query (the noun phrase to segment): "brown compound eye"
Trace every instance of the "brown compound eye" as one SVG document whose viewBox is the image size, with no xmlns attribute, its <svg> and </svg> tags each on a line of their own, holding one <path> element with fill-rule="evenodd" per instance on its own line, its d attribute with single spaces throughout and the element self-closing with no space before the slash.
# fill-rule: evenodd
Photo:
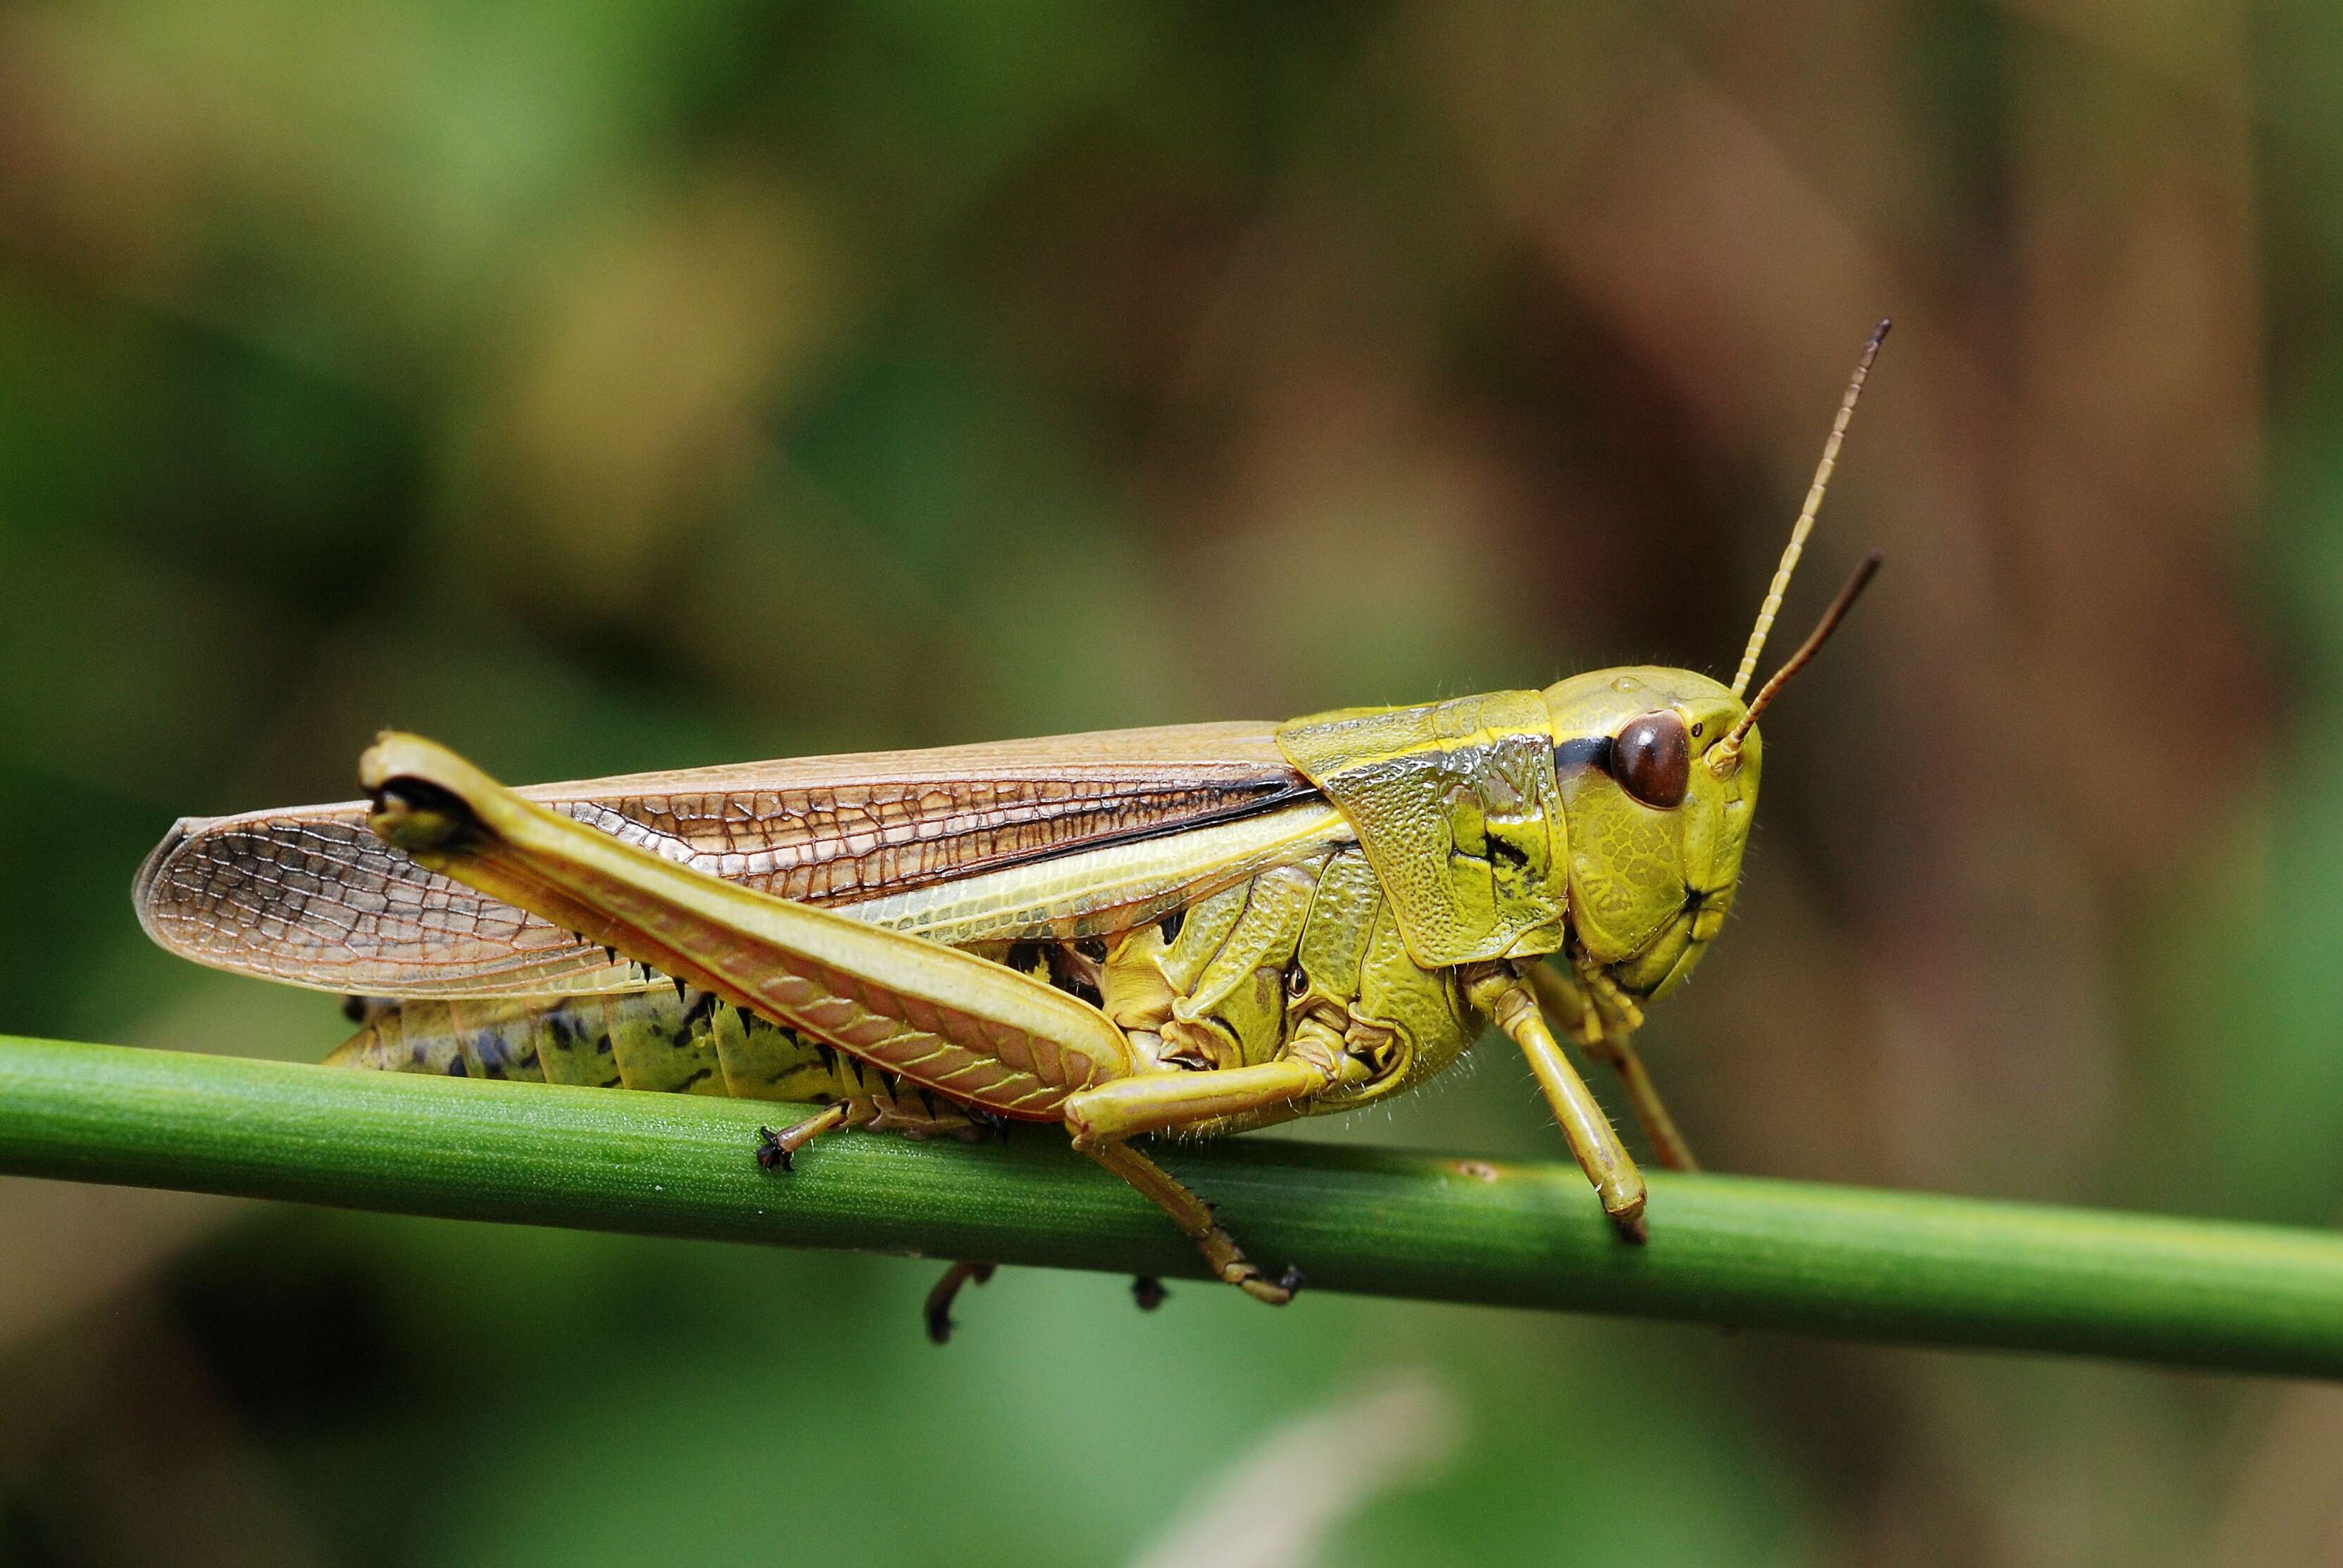
<svg viewBox="0 0 2343 1568">
<path fill-rule="evenodd" d="M 1664 710 L 1638 718 L 1617 733 L 1614 742 L 1612 772 L 1626 792 L 1644 804 L 1658 809 L 1672 809 L 1681 804 L 1688 789 L 1691 759 L 1689 738 L 1684 720 L 1673 711 Z"/>
</svg>

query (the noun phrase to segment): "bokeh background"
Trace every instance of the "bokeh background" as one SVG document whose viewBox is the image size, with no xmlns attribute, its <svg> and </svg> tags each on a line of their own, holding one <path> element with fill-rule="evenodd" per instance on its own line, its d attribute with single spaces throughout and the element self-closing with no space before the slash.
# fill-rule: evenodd
<svg viewBox="0 0 2343 1568">
<path fill-rule="evenodd" d="M 1734 1171 L 2328 1225 L 2343 1205 L 2343 17 L 2312 0 L 1795 0 L 1785 5 L 664 4 L 661 0 L 119 0 L 0 8 L 0 1024 L 17 1033 L 314 1058 L 345 1032 L 332 1000 L 208 974 L 148 948 L 129 910 L 131 871 L 174 816 L 349 796 L 357 750 L 386 722 L 437 734 L 518 779 L 1428 699 L 1643 659 L 1729 671 L 1855 354 L 1875 316 L 1897 318 L 1788 620 L 1800 628 L 1865 547 L 1890 567 L 1846 632 L 1770 720 L 1767 796 L 1733 935 L 1650 1026 L 1647 1050 L 1697 1148 Z M 1208 1562 L 1237 1539 L 1326 1563 L 2249 1564 L 2343 1554 L 2343 1396 L 2277 1383 L 1318 1296 L 1281 1315 L 1199 1286 L 1142 1318 L 1111 1278 L 1012 1272 L 970 1298 L 948 1352 L 917 1336 L 927 1264 L 387 1219 L 0 1181 L 0 1559 L 33 1564 Z M 1521 1063 L 1492 1050 L 1466 1080 L 1335 1135 L 1549 1157 L 1560 1150 Z"/>
</svg>

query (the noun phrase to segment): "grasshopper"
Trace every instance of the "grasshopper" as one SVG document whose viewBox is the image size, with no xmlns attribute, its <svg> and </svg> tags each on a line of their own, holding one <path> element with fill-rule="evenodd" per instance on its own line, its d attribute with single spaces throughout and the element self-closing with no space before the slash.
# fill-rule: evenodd
<svg viewBox="0 0 2343 1568">
<path fill-rule="evenodd" d="M 1215 1276 L 1272 1305 L 1291 1300 L 1302 1275 L 1264 1273 L 1192 1192 L 1132 1141 L 1144 1135 L 1214 1136 L 1363 1106 L 1445 1070 L 1493 1022 L 1525 1055 L 1574 1155 L 1623 1240 L 1644 1241 L 1645 1183 L 1560 1040 L 1613 1067 L 1663 1164 L 1695 1165 L 1632 1044 L 1644 1005 L 1682 984 L 1721 930 L 1736 893 L 1762 768 L 1759 715 L 1833 631 L 1879 563 L 1868 558 L 1793 658 L 1744 702 L 1887 322 L 1864 348 L 1733 682 L 1656 666 L 1594 670 L 1545 688 L 1261 723 L 1202 724 L 937 749 L 802 759 L 508 789 L 452 751 L 415 736 L 386 733 L 361 760 L 366 801 L 180 821 L 140 869 L 135 896 L 142 924 L 164 947 L 211 965 L 350 995 L 359 1031 L 327 1060 L 379 1069 L 765 1098 L 819 1108 L 755 1149 L 767 1170 L 785 1171 L 813 1139 L 843 1128 L 970 1137 L 1016 1122 L 1059 1123 L 1081 1151 L 1151 1198 L 1196 1242 Z M 928 1302 L 930 1332 L 946 1338 L 953 1292 L 990 1265 L 958 1263 Z"/>
</svg>

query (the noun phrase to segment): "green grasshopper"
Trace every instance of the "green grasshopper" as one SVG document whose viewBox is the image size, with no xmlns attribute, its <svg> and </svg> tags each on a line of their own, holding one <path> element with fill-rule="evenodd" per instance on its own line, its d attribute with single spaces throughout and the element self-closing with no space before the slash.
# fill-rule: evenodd
<svg viewBox="0 0 2343 1568">
<path fill-rule="evenodd" d="M 1645 1182 L 1559 1042 L 1565 1036 L 1615 1070 L 1663 1163 L 1695 1166 L 1632 1045 L 1643 1006 L 1683 983 L 1722 929 L 1736 891 L 1761 776 L 1760 713 L 1831 633 L 1878 565 L 1867 558 L 1796 654 L 1743 702 L 1887 323 L 1865 345 L 1733 682 L 1646 666 L 1584 673 L 1549 688 L 1266 722 L 1192 725 L 930 750 L 816 758 L 508 789 L 444 747 L 388 733 L 361 759 L 367 801 L 181 821 L 145 863 L 135 888 L 142 924 L 164 947 L 212 965 L 351 995 L 361 1030 L 329 1061 L 383 1069 L 757 1097 L 820 1107 L 755 1151 L 769 1171 L 840 1128 L 971 1136 L 1017 1121 L 1062 1124 L 1076 1147 L 1161 1205 L 1222 1280 L 1272 1305 L 1290 1301 L 1302 1277 L 1256 1268 L 1201 1199 L 1132 1143 L 1141 1135 L 1214 1136 L 1362 1106 L 1441 1073 L 1493 1022 L 1524 1052 L 1577 1160 L 1623 1239 L 1644 1241 Z M 962 1262 L 929 1301 L 930 1332 L 946 1337 L 952 1292 L 990 1266 Z"/>
</svg>

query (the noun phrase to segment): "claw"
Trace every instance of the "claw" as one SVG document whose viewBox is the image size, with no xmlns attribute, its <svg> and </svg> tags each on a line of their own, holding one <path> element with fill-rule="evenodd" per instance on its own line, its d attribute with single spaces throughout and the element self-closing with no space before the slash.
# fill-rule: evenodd
<svg viewBox="0 0 2343 1568">
<path fill-rule="evenodd" d="M 1152 1312 L 1158 1309 L 1167 1298 L 1168 1292 L 1159 1278 L 1141 1275 L 1133 1278 L 1131 1290 L 1137 1305 L 1141 1312 Z"/>
<path fill-rule="evenodd" d="M 1303 1274 L 1298 1267 L 1289 1266 L 1278 1281 L 1273 1282 L 1247 1263 L 1241 1273 L 1223 1275 L 1252 1297 L 1271 1305 L 1281 1306 L 1288 1304 L 1303 1282 Z"/>
<path fill-rule="evenodd" d="M 992 1277 L 996 1264 L 964 1262 L 954 1263 L 931 1290 L 923 1305 L 922 1312 L 928 1336 L 933 1344 L 943 1345 L 950 1342 L 955 1325 L 950 1315 L 950 1307 L 963 1285 L 971 1282 L 980 1286 Z"/>
<path fill-rule="evenodd" d="M 777 1170 L 786 1172 L 793 1171 L 793 1155 L 769 1126 L 759 1128 L 756 1159 L 760 1168 L 769 1172 Z"/>
</svg>

